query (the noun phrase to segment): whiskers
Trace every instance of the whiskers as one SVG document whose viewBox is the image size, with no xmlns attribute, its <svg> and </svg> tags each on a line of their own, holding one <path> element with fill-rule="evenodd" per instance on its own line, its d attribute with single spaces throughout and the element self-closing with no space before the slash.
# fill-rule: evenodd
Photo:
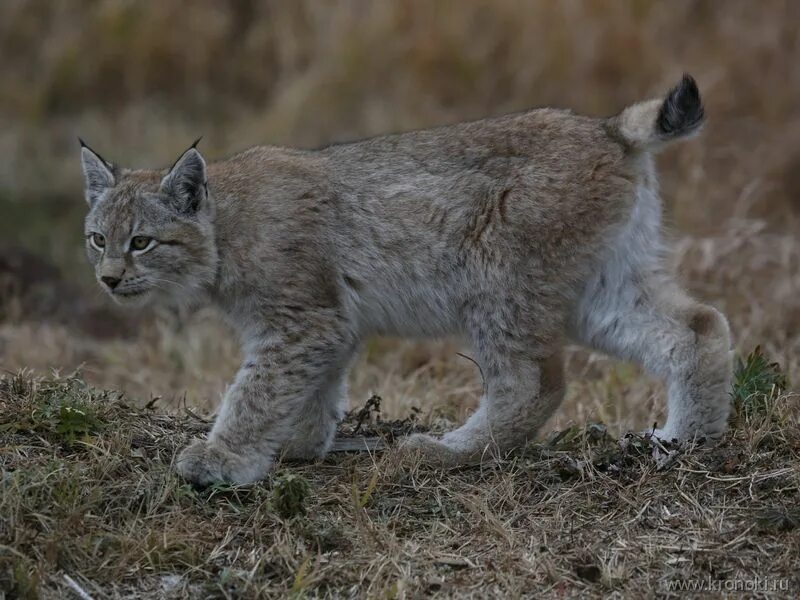
<svg viewBox="0 0 800 600">
<path fill-rule="evenodd" d="M 187 286 L 181 282 L 162 277 L 148 276 L 147 280 L 155 285 L 153 286 L 162 291 L 168 291 L 167 287 L 158 284 L 166 284 L 178 287 L 182 291 L 188 291 Z"/>
</svg>

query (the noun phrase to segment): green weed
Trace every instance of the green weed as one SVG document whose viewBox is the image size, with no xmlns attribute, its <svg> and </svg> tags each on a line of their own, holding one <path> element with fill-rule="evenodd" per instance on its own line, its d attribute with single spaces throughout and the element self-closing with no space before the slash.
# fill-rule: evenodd
<svg viewBox="0 0 800 600">
<path fill-rule="evenodd" d="M 780 366 L 777 362 L 770 362 L 759 345 L 744 358 L 738 357 L 735 364 L 732 396 L 737 413 L 745 419 L 768 414 L 775 400 L 788 386 L 788 381 Z"/>
<path fill-rule="evenodd" d="M 273 487 L 271 499 L 271 504 L 276 513 L 286 519 L 298 516 L 306 514 L 305 504 L 311 492 L 311 487 L 307 480 L 300 475 L 290 474 L 286 474 L 276 479 Z"/>
</svg>

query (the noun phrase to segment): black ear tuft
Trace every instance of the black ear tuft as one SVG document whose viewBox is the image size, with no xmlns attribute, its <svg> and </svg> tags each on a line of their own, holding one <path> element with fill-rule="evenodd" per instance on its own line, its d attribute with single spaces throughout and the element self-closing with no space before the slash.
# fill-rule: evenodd
<svg viewBox="0 0 800 600">
<path fill-rule="evenodd" d="M 175 163 L 161 182 L 161 190 L 170 197 L 174 206 L 181 212 L 190 213 L 196 212 L 202 203 L 206 195 L 206 164 L 200 153 L 195 147 L 196 141 Z"/>
<path fill-rule="evenodd" d="M 103 158 L 89 147 L 83 140 L 79 138 L 81 149 L 81 159 L 85 185 L 85 196 L 88 204 L 92 206 L 103 193 L 108 189 L 114 186 L 116 182 L 114 170 L 114 166 Z"/>
<path fill-rule="evenodd" d="M 96 157 L 106 165 L 109 169 L 113 171 L 113 164 L 103 158 L 98 152 L 94 150 L 80 137 L 78 137 L 79 144 L 81 149 L 85 149 L 92 153 Z"/>
</svg>

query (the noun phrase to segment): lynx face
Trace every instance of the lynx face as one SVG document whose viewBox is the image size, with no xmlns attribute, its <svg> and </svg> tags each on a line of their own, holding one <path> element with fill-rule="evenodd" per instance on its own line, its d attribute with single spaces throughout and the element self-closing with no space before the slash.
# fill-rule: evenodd
<svg viewBox="0 0 800 600">
<path fill-rule="evenodd" d="M 159 300 L 180 304 L 191 302 L 215 277 L 217 256 L 213 231 L 213 207 L 206 191 L 205 163 L 193 147 L 185 153 L 168 173 L 119 170 L 84 145 L 82 149 L 82 158 L 86 187 L 86 198 L 90 208 L 85 223 L 86 250 L 89 261 L 94 267 L 98 283 L 119 304 L 140 305 Z"/>
</svg>

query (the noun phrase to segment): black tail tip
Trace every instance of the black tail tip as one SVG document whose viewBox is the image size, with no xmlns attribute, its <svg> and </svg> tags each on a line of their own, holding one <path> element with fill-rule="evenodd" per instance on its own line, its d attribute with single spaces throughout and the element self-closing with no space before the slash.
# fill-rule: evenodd
<svg viewBox="0 0 800 600">
<path fill-rule="evenodd" d="M 657 121 L 658 132 L 665 137 L 673 137 L 688 133 L 700 126 L 704 119 L 704 111 L 697 83 L 691 75 L 684 74 L 679 84 L 672 89 L 667 96 L 660 110 Z"/>
</svg>

